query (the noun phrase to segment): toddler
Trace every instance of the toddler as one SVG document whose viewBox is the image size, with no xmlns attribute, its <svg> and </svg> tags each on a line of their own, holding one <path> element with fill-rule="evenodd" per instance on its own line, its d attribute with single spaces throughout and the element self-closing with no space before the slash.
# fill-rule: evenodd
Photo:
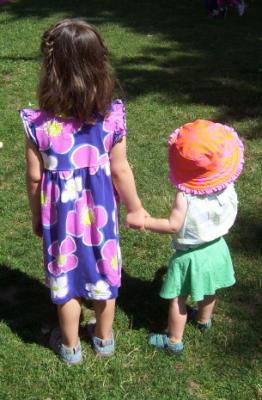
<svg viewBox="0 0 262 400">
<path fill-rule="evenodd" d="M 223 237 L 234 223 L 237 213 L 237 196 L 233 183 L 241 172 L 243 165 L 243 146 L 236 132 L 228 126 L 204 120 L 197 120 L 181 127 L 172 134 L 169 141 L 169 165 L 171 182 L 178 190 L 175 196 L 170 215 L 168 219 L 160 219 L 149 217 L 145 219 L 144 228 L 154 232 L 174 234 L 173 247 L 176 251 L 171 259 L 165 279 L 161 289 L 160 297 L 170 300 L 167 334 L 152 334 L 149 339 L 149 343 L 157 348 L 167 349 L 176 354 L 181 353 L 184 347 L 183 340 L 183 335 L 187 317 L 186 301 L 188 296 L 198 303 L 198 311 L 194 316 L 197 327 L 202 330 L 209 329 L 212 323 L 211 319 L 216 300 L 215 295 L 218 289 L 231 286 L 235 283 L 234 271 L 228 247 Z M 130 214 L 127 221 L 130 227 L 137 228 Z"/>
<path fill-rule="evenodd" d="M 78 331 L 82 297 L 93 300 L 96 317 L 96 323 L 91 333 L 91 342 L 96 353 L 103 356 L 109 356 L 114 353 L 115 345 L 112 327 L 114 318 L 115 303 L 121 278 L 121 258 L 119 241 L 117 197 L 123 202 L 128 216 L 142 226 L 146 213 L 142 206 L 136 190 L 133 174 L 126 157 L 126 126 L 124 105 L 121 100 L 112 101 L 114 81 L 108 59 L 107 50 L 100 35 L 94 27 L 81 20 L 65 19 L 50 27 L 42 37 L 41 49 L 43 57 L 42 70 L 39 86 L 38 97 L 40 109 L 22 109 L 20 113 L 26 133 L 27 188 L 32 217 L 33 232 L 43 238 L 44 263 L 52 300 L 58 307 L 59 327 L 51 333 L 50 344 L 53 349 L 65 362 L 73 364 L 83 361 Z"/>
</svg>

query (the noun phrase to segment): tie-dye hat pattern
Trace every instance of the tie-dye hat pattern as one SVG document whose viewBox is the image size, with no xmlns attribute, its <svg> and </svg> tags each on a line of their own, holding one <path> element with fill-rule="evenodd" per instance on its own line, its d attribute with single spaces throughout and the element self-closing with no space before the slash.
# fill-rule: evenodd
<svg viewBox="0 0 262 400">
<path fill-rule="evenodd" d="M 209 194 L 223 189 L 236 180 L 240 174 L 242 170 L 244 162 L 244 147 L 235 130 L 229 126 L 205 120 L 199 119 L 193 122 L 188 123 L 175 130 L 171 135 L 169 139 L 168 159 L 169 163 L 169 176 L 171 183 L 181 191 L 198 195 Z"/>
</svg>

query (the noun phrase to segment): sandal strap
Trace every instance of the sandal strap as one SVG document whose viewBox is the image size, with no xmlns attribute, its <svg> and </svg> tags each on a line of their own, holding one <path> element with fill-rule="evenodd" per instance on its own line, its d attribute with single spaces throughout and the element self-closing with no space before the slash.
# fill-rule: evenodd
<svg viewBox="0 0 262 400">
<path fill-rule="evenodd" d="M 183 351 L 184 347 L 183 342 L 176 343 L 172 343 L 169 338 L 166 334 L 151 334 L 149 337 L 149 344 L 159 349 L 165 349 L 177 354 L 181 353 Z"/>
<path fill-rule="evenodd" d="M 151 334 L 149 337 L 149 344 L 150 344 L 158 348 L 168 348 L 169 346 L 169 339 L 166 334 Z"/>
</svg>

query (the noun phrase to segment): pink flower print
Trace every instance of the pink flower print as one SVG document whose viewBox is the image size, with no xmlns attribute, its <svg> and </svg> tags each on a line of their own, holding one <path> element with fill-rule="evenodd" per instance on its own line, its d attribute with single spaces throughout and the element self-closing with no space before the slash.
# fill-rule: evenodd
<svg viewBox="0 0 262 400">
<path fill-rule="evenodd" d="M 97 268 L 98 272 L 106 276 L 108 283 L 114 286 L 119 286 L 120 284 L 119 264 L 118 259 L 118 245 L 116 241 L 117 240 L 109 240 L 107 241 L 106 241 L 101 250 L 102 258 L 102 260 L 98 261 L 97 266 Z"/>
<path fill-rule="evenodd" d="M 113 104 L 113 108 L 112 110 L 109 114 L 104 120 L 103 125 L 103 129 L 104 131 L 113 133 L 116 132 L 123 132 L 124 134 L 125 130 L 126 132 L 124 107 L 122 102 L 116 102 Z"/>
<path fill-rule="evenodd" d="M 48 253 L 56 259 L 52 261 L 48 264 L 48 269 L 53 275 L 58 276 L 62 274 L 72 270 L 76 268 L 78 264 L 78 259 L 75 255 L 71 254 L 76 251 L 76 246 L 75 242 L 73 238 L 68 235 L 62 242 L 60 246 L 58 245 L 58 241 L 53 242 L 48 249 Z"/>
<path fill-rule="evenodd" d="M 106 225 L 108 218 L 107 213 L 104 207 L 95 205 L 93 199 L 91 192 L 88 190 L 83 190 L 82 197 L 75 201 L 75 211 L 69 211 L 66 221 L 66 229 L 67 233 L 73 236 L 78 237 L 82 237 L 82 240 L 85 245 L 90 246 L 94 245 L 95 246 L 99 245 L 103 239 L 103 234 L 99 230 Z"/>
<path fill-rule="evenodd" d="M 73 175 L 73 171 L 59 171 L 59 177 L 62 179 L 66 180 L 70 179 Z"/>
<path fill-rule="evenodd" d="M 109 161 L 108 156 L 109 155 L 105 154 L 100 157 L 99 151 L 96 147 L 89 144 L 79 146 L 72 154 L 71 157 L 71 161 L 73 165 L 77 168 L 83 168 L 87 167 L 90 168 L 90 174 L 93 175 L 97 172 L 100 166 L 104 166 Z"/>
<path fill-rule="evenodd" d="M 40 151 L 43 151 L 51 147 L 56 153 L 63 154 L 67 153 L 72 147 L 74 143 L 74 139 L 73 134 L 77 132 L 80 128 L 82 124 L 78 122 L 60 122 L 56 119 L 53 119 L 40 126 L 36 128 L 36 135 L 38 140 L 39 146 Z"/>
<path fill-rule="evenodd" d="M 42 224 L 45 226 L 49 226 L 54 224 L 57 220 L 57 210 L 56 203 L 58 200 L 60 196 L 60 191 L 57 185 L 53 183 L 49 182 L 46 187 L 42 186 L 41 197 L 42 219 Z"/>
<path fill-rule="evenodd" d="M 110 134 L 106 135 L 103 141 L 104 147 L 107 152 L 110 152 L 111 149 L 113 144 L 113 133 L 108 133 Z"/>
</svg>

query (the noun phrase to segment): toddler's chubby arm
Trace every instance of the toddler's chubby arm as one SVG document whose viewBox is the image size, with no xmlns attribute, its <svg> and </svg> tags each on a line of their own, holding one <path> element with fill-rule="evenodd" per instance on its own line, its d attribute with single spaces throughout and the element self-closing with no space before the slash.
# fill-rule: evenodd
<svg viewBox="0 0 262 400">
<path fill-rule="evenodd" d="M 149 230 L 153 232 L 162 233 L 174 234 L 178 232 L 182 227 L 185 219 L 187 208 L 187 202 L 182 192 L 178 192 L 174 200 L 172 208 L 171 213 L 168 219 L 163 218 L 159 218 L 147 217 L 145 220 L 144 228 Z"/>
<path fill-rule="evenodd" d="M 42 160 L 41 156 L 34 145 L 30 141 L 29 139 L 26 139 L 25 151 L 26 161 L 26 182 L 29 204 L 31 210 L 32 216 L 32 227 L 33 231 L 37 236 L 42 237 L 41 209 L 41 180 L 43 169 Z"/>
<path fill-rule="evenodd" d="M 128 220 L 133 221 L 137 228 L 143 228 L 144 224 L 145 217 L 150 216 L 147 212 L 143 207 L 137 193 L 133 173 L 127 159 L 126 152 L 126 139 L 124 136 L 119 142 L 114 145 L 110 153 L 110 166 L 112 177 L 113 183 L 118 194 L 120 198 L 123 202 L 125 206 L 127 212 L 126 219 L 126 225 L 129 225 Z"/>
</svg>

